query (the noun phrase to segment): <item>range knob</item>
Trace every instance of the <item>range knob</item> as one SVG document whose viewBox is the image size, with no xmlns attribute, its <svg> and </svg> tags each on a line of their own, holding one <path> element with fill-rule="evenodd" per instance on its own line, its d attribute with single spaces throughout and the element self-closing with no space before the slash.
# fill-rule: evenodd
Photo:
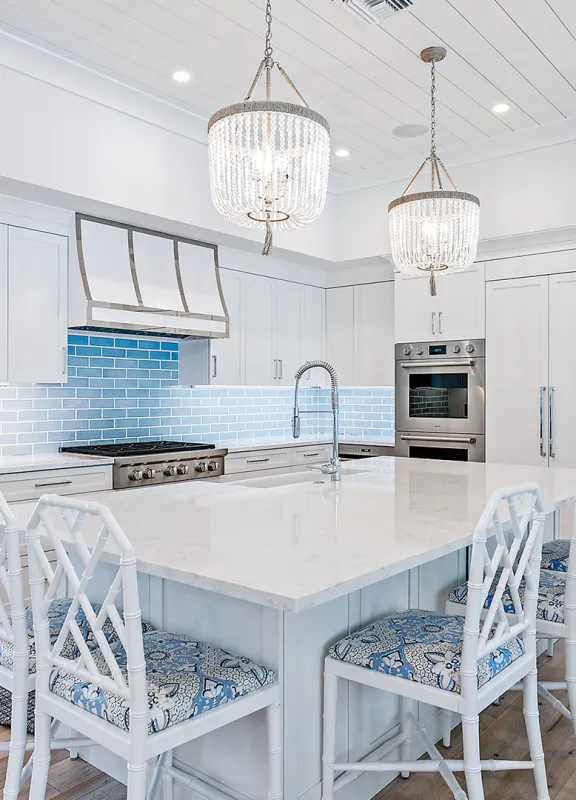
<svg viewBox="0 0 576 800">
<path fill-rule="evenodd" d="M 424 351 L 423 348 L 419 347 L 418 347 L 416 351 L 416 354 L 419 356 L 423 355 Z"/>
<path fill-rule="evenodd" d="M 156 474 L 156 470 L 153 468 L 146 468 L 143 473 L 143 477 L 146 479 L 152 479 L 154 478 Z"/>
<path fill-rule="evenodd" d="M 180 475 L 187 475 L 189 472 L 189 466 L 186 464 L 179 464 L 177 468 L 177 473 Z"/>
<path fill-rule="evenodd" d="M 129 474 L 129 479 L 132 481 L 137 481 L 135 482 L 142 480 L 143 476 L 143 474 L 142 470 L 137 469 L 133 469 Z"/>
<path fill-rule="evenodd" d="M 403 349 L 403 353 L 405 356 L 409 356 L 412 352 L 412 347 L 410 346 L 405 346 Z"/>
<path fill-rule="evenodd" d="M 196 472 L 201 473 L 206 473 L 208 470 L 208 466 L 206 462 L 198 462 L 195 467 Z"/>
<path fill-rule="evenodd" d="M 170 465 L 165 468 L 164 473 L 165 475 L 169 477 L 173 477 L 177 474 L 177 470 L 175 465 Z"/>
<path fill-rule="evenodd" d="M 475 349 L 474 345 L 470 344 L 469 343 L 466 347 L 466 352 L 470 354 L 474 352 L 475 350 Z"/>
<path fill-rule="evenodd" d="M 213 461 L 208 462 L 208 471 L 212 472 L 217 471 L 218 467 L 218 463 L 217 462 L 212 460 Z"/>
<path fill-rule="evenodd" d="M 460 352 L 461 349 L 460 345 L 456 344 L 452 346 L 452 352 L 456 354 Z"/>
</svg>

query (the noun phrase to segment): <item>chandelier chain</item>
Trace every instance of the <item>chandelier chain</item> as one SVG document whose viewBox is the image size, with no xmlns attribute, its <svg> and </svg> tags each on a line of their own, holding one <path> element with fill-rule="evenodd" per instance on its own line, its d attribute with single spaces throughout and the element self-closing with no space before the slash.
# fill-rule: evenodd
<svg viewBox="0 0 576 800">
<path fill-rule="evenodd" d="M 436 88 L 436 64 L 435 60 L 432 60 L 431 65 L 431 157 L 436 159 L 436 98 L 435 94 Z"/>
<path fill-rule="evenodd" d="M 272 17 L 271 0 L 267 0 L 266 7 L 266 15 L 265 15 L 267 27 L 265 43 L 265 50 L 264 54 L 267 69 L 271 69 L 273 65 L 272 33 L 272 29 L 271 28 L 273 19 Z"/>
</svg>

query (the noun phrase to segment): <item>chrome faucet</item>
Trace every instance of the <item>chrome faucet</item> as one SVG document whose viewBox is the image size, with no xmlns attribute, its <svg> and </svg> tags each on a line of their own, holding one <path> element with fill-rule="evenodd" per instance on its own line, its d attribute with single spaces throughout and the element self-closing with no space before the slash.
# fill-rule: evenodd
<svg viewBox="0 0 576 800">
<path fill-rule="evenodd" d="M 299 411 L 298 396 L 300 379 L 309 370 L 315 368 L 324 368 L 328 373 L 331 380 L 331 394 L 333 422 L 333 441 L 332 456 L 329 463 L 324 465 L 320 468 L 323 474 L 330 475 L 332 481 L 341 481 L 341 462 L 339 457 L 338 434 L 339 408 L 338 385 L 337 373 L 333 366 L 322 360 L 307 362 L 296 371 L 295 379 L 294 407 L 292 425 L 292 432 L 295 439 L 300 437 L 300 415 L 307 413 L 331 413 L 327 411 Z"/>
</svg>

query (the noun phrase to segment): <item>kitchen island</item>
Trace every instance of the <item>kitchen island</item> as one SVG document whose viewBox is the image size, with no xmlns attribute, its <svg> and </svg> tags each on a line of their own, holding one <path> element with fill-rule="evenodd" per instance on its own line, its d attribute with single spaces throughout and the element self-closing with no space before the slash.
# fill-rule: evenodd
<svg viewBox="0 0 576 800">
<path fill-rule="evenodd" d="M 244 654 L 275 669 L 284 687 L 285 798 L 320 799 L 322 661 L 330 643 L 382 615 L 409 608 L 442 609 L 449 589 L 465 578 L 465 551 L 484 505 L 496 488 L 530 482 L 539 484 L 549 518 L 548 535 L 552 536 L 556 511 L 576 501 L 576 471 L 489 464 L 382 458 L 345 464 L 340 486 L 314 470 L 277 487 L 251 479 L 225 484 L 204 481 L 83 496 L 107 504 L 132 542 L 138 560 L 143 616 L 157 627 L 203 639 Z M 176 751 L 178 763 L 185 769 L 205 773 L 244 796 L 258 800 L 266 796 L 266 768 L 263 719 L 256 715 Z M 338 751 L 343 760 L 360 758 L 396 731 L 397 699 L 356 685 L 342 691 Z M 369 800 L 390 777 L 366 772 L 338 793 L 342 800 Z M 122 780 L 124 766 L 111 756 L 95 750 L 82 756 Z M 418 714 L 435 733 L 435 709 L 421 705 Z M 32 504 L 12 505 L 21 523 L 25 523 Z M 103 565 L 100 575 L 102 595 L 105 589 L 108 567 Z M 113 564 L 116 556 L 110 549 L 105 556 Z M 176 799 L 190 797 L 182 790 L 177 790 Z"/>
</svg>

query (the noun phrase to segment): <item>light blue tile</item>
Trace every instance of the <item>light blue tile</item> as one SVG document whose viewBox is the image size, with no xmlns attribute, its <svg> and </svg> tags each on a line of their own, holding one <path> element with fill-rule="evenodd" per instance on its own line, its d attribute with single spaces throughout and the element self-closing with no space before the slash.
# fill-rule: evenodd
<svg viewBox="0 0 576 800">
<path fill-rule="evenodd" d="M 101 347 L 80 346 L 76 346 L 76 356 L 83 356 L 87 357 L 96 356 L 101 356 Z"/>
<path fill-rule="evenodd" d="M 153 354 L 155 359 L 158 359 L 162 361 L 169 361 L 177 359 L 178 354 L 176 352 L 164 351 L 157 351 Z"/>
<path fill-rule="evenodd" d="M 161 380 L 161 387 L 164 388 L 170 388 L 175 387 L 179 384 L 178 383 L 177 379 L 172 379 L 168 380 Z"/>
<path fill-rule="evenodd" d="M 19 422 L 30 421 L 44 420 L 48 418 L 48 410 L 25 410 L 19 412 L 18 417 Z"/>
<path fill-rule="evenodd" d="M 154 339 L 141 339 L 138 344 L 138 347 L 142 349 L 156 350 L 160 350 L 161 346 L 161 341 Z"/>
<path fill-rule="evenodd" d="M 102 369 L 102 376 L 105 378 L 126 379 L 127 375 L 127 370 L 123 369 L 110 368 Z"/>
<path fill-rule="evenodd" d="M 150 410 L 146 408 L 139 408 L 127 407 L 127 417 L 145 418 L 149 418 L 150 414 Z M 129 400 L 125 402 L 130 402 Z"/>
<path fill-rule="evenodd" d="M 103 429 L 110 428 L 111 424 L 111 421 L 107 419 L 94 419 L 90 421 L 90 426 L 89 430 L 98 430 Z"/>
<path fill-rule="evenodd" d="M 76 413 L 76 419 L 85 419 L 92 420 L 101 418 L 103 413 L 101 409 L 91 408 L 85 409 L 78 409 Z"/>
<path fill-rule="evenodd" d="M 12 399 L 8 399 L 6 400 L 2 400 L 2 410 L 11 410 L 32 409 L 33 405 L 32 400 Z"/>
<path fill-rule="evenodd" d="M 114 344 L 115 342 L 115 347 L 138 348 L 138 339 L 122 338 L 116 338 Z"/>
<path fill-rule="evenodd" d="M 116 358 L 114 365 L 117 368 L 125 369 L 132 368 L 138 368 L 140 363 L 138 359 L 126 358 Z"/>
<path fill-rule="evenodd" d="M 68 387 L 77 389 L 82 388 L 87 388 L 90 384 L 90 378 L 84 378 L 70 377 L 67 383 Z"/>
<path fill-rule="evenodd" d="M 132 350 L 128 349 L 126 354 L 129 359 L 139 360 L 142 356 L 142 351 L 136 350 Z"/>
<path fill-rule="evenodd" d="M 161 384 L 160 380 L 141 379 L 138 383 L 141 388 L 146 388 L 150 389 L 155 388 L 160 388 Z"/>
<path fill-rule="evenodd" d="M 113 379 L 103 378 L 90 378 L 90 388 L 98 388 L 102 389 L 107 388 L 114 388 L 115 384 Z"/>
<path fill-rule="evenodd" d="M 111 337 L 94 336 L 90 336 L 90 345 L 102 347 L 112 347 L 114 344 L 114 339 Z"/>
<path fill-rule="evenodd" d="M 119 409 L 116 408 L 112 409 L 105 409 L 103 412 L 103 416 L 108 419 L 115 418 L 126 418 L 127 414 L 126 409 Z"/>
<path fill-rule="evenodd" d="M 167 389 L 152 389 L 148 391 L 151 398 L 153 397 L 160 398 L 169 397 L 171 392 Z"/>
<path fill-rule="evenodd" d="M 88 440 L 92 440 L 101 438 L 103 432 L 93 429 L 85 431 L 77 431 L 76 436 L 76 441 Z"/>
<path fill-rule="evenodd" d="M 0 423 L 11 422 L 16 422 L 18 417 L 17 411 L 0 411 Z"/>
<path fill-rule="evenodd" d="M 72 419 L 76 416 L 74 410 L 66 409 L 61 409 L 57 410 L 48 410 L 48 420 L 67 420 Z"/>
<path fill-rule="evenodd" d="M 39 444 L 33 445 L 33 451 L 35 455 L 40 454 L 54 453 L 58 452 L 58 446 L 54 443 L 43 443 Z"/>
<path fill-rule="evenodd" d="M 103 371 L 101 368 L 83 367 L 79 367 L 77 370 L 78 377 L 99 378 L 103 378 Z"/>
<path fill-rule="evenodd" d="M 88 367 L 90 364 L 90 358 L 86 357 L 69 356 L 68 363 L 69 367 Z"/>
<path fill-rule="evenodd" d="M 160 369 L 160 360 L 145 359 L 147 360 L 142 359 L 137 364 L 138 368 L 145 369 Z"/>
<path fill-rule="evenodd" d="M 40 421 L 32 423 L 33 431 L 38 432 L 45 432 L 61 430 L 61 421 Z"/>
<path fill-rule="evenodd" d="M 161 344 L 161 349 L 164 350 L 177 351 L 178 349 L 178 342 L 168 341 L 162 341 Z"/>
<path fill-rule="evenodd" d="M 77 389 L 77 398 L 83 398 L 94 399 L 102 397 L 102 390 L 94 389 Z M 38 404 L 35 405 L 38 407 Z"/>
<path fill-rule="evenodd" d="M 89 428 L 89 422 L 86 420 L 81 420 L 76 419 L 72 420 L 66 420 L 62 422 L 63 431 L 71 431 L 84 430 Z"/>
<path fill-rule="evenodd" d="M 75 431 L 59 431 L 57 432 L 48 432 L 48 441 L 55 442 L 67 442 L 75 440 Z"/>
<path fill-rule="evenodd" d="M 49 399 L 62 398 L 71 398 L 75 397 L 75 388 L 67 388 L 59 387 L 57 388 L 49 388 L 47 394 Z"/>
<path fill-rule="evenodd" d="M 98 357 L 94 358 L 94 357 L 89 359 L 90 363 L 90 367 L 109 368 L 115 366 L 115 359 L 111 358 Z"/>
<path fill-rule="evenodd" d="M 102 351 L 102 357 L 110 357 L 116 359 L 126 358 L 126 351 L 124 348 L 108 347 L 104 348 L 103 346 Z"/>
<path fill-rule="evenodd" d="M 149 429 L 145 428 L 127 428 L 126 431 L 127 438 L 132 439 L 138 439 L 142 437 L 147 437 L 149 434 Z"/>
<path fill-rule="evenodd" d="M 18 444 L 34 444 L 47 442 L 47 433 L 37 432 L 32 433 L 18 434 Z"/>
<path fill-rule="evenodd" d="M 141 369 L 129 369 L 125 377 L 138 379 L 143 378 L 149 378 L 150 376 L 149 370 Z"/>
<path fill-rule="evenodd" d="M 135 389 L 139 389 L 139 381 L 132 379 L 115 379 L 115 388 Z"/>
<path fill-rule="evenodd" d="M 87 345 L 89 340 L 87 335 L 68 334 L 68 343 L 71 345 Z"/>
<path fill-rule="evenodd" d="M 0 446 L 15 444 L 17 443 L 17 434 L 8 434 L 2 433 L 4 434 L 0 434 Z"/>
<path fill-rule="evenodd" d="M 72 399 L 63 399 L 63 408 L 70 409 L 87 408 L 90 401 L 86 398 L 79 399 L 76 398 Z"/>
<path fill-rule="evenodd" d="M 19 444 L 15 445 L 7 445 L 2 447 L 2 456 L 20 456 L 29 455 L 33 454 L 33 449 L 32 445 L 24 445 Z"/>
<path fill-rule="evenodd" d="M 18 398 L 42 399 L 47 397 L 47 388 L 30 388 L 22 387 L 17 389 Z"/>
<path fill-rule="evenodd" d="M 120 388 L 116 388 L 114 389 L 107 389 L 103 390 L 103 398 L 126 398 L 127 394 L 126 395 L 127 390 Z"/>
<path fill-rule="evenodd" d="M 114 408 L 133 409 L 134 407 L 134 400 L 131 398 L 126 398 L 122 397 L 120 398 L 115 398 L 114 403 Z"/>
<path fill-rule="evenodd" d="M 114 408 L 114 400 L 110 398 L 111 399 L 96 399 L 90 400 L 90 407 L 94 409 L 107 409 Z"/>
</svg>

